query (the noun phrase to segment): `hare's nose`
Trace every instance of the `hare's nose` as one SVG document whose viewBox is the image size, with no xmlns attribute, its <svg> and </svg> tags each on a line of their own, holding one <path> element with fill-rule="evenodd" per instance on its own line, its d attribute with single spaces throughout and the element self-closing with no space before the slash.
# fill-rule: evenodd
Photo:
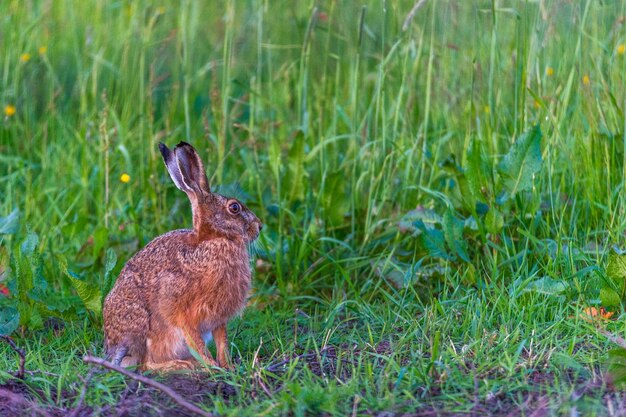
<svg viewBox="0 0 626 417">
<path fill-rule="evenodd" d="M 258 225 L 259 232 L 262 230 L 263 226 L 262 222 L 261 224 L 260 222 Z"/>
</svg>

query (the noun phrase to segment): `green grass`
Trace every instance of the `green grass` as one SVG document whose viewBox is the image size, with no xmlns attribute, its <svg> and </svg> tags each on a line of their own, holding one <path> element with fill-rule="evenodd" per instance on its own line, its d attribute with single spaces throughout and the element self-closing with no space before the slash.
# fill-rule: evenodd
<svg viewBox="0 0 626 417">
<path fill-rule="evenodd" d="M 625 2 L 613 1 L 427 1 L 403 27 L 413 1 L 324 2 L 262 1 L 191 2 L 61 1 L 1 2 L 0 6 L 0 103 L 5 112 L 0 124 L 0 218 L 19 209 L 19 222 L 0 235 L 0 280 L 12 294 L 0 297 L 0 327 L 18 312 L 21 325 L 12 336 L 26 351 L 28 398 L 50 409 L 75 408 L 87 370 L 80 357 L 87 352 L 102 355 L 100 300 L 123 265 L 140 248 L 160 233 L 192 225 L 188 200 L 171 183 L 156 147 L 160 140 L 171 146 L 183 139 L 193 144 L 206 162 L 212 187 L 242 198 L 266 225 L 258 243 L 254 295 L 243 315 L 230 323 L 231 351 L 239 365 L 234 372 L 217 372 L 203 378 L 235 389 L 230 394 L 210 393 L 191 398 L 209 411 L 227 415 L 355 415 L 437 410 L 501 414 L 544 408 L 552 414 L 606 414 L 625 406 L 621 395 L 606 383 L 606 352 L 613 346 L 593 326 L 623 333 L 624 274 L 606 272 L 611 252 L 625 246 L 626 106 Z M 95 412 L 118 401 L 127 383 L 117 374 L 95 374 L 84 401 Z M 579 316 L 584 307 L 601 304 L 614 313 L 618 320 L 591 325 Z M 0 379 L 6 382 L 18 362 L 7 344 L 0 344 Z M 293 357 L 280 371 L 267 368 Z"/>
</svg>

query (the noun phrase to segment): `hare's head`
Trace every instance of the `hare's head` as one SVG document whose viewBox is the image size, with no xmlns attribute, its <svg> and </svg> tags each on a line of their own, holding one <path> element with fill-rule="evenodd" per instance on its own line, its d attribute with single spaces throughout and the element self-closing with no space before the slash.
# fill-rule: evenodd
<svg viewBox="0 0 626 417">
<path fill-rule="evenodd" d="M 262 224 L 255 214 L 242 203 L 236 199 L 211 192 L 204 168 L 201 160 L 194 148 L 189 143 L 181 142 L 172 151 L 160 142 L 159 147 L 169 174 L 177 187 L 188 195 L 192 205 L 194 230 L 199 240 L 205 240 L 220 237 L 244 243 L 250 243 L 258 237 Z"/>
</svg>

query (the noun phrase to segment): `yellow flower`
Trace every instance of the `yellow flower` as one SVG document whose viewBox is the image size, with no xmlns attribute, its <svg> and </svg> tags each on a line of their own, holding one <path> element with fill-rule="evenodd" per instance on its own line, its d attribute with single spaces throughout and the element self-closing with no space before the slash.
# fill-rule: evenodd
<svg viewBox="0 0 626 417">
<path fill-rule="evenodd" d="M 22 53 L 20 57 L 20 61 L 24 63 L 29 61 L 31 59 L 31 55 L 28 53 Z"/>
<path fill-rule="evenodd" d="M 6 117 L 10 117 L 14 115 L 16 112 L 16 107 L 13 105 L 6 105 L 4 109 L 4 112 Z"/>
<path fill-rule="evenodd" d="M 128 183 L 131 179 L 130 175 L 126 173 L 123 173 L 120 177 L 120 181 L 123 183 Z"/>
<path fill-rule="evenodd" d="M 484 113 L 486 114 L 490 114 L 490 108 L 489 106 L 485 106 L 484 109 Z"/>
<path fill-rule="evenodd" d="M 47 46 L 40 46 L 38 49 L 38 51 L 40 55 L 44 55 L 47 51 Z"/>
<path fill-rule="evenodd" d="M 551 67 L 547 67 L 546 70 L 546 75 L 549 77 L 554 75 L 554 69 Z"/>
<path fill-rule="evenodd" d="M 589 85 L 590 83 L 590 77 L 588 75 L 584 75 L 582 79 L 582 83 L 585 85 Z"/>
<path fill-rule="evenodd" d="M 626 45 L 622 44 L 619 44 L 617 48 L 617 53 L 621 55 L 624 55 L 626 51 Z"/>
</svg>

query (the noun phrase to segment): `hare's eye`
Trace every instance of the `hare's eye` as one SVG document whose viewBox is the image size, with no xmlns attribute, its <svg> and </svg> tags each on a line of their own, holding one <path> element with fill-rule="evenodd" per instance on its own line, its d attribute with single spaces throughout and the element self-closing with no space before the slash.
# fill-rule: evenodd
<svg viewBox="0 0 626 417">
<path fill-rule="evenodd" d="M 228 211 L 232 214 L 237 214 L 241 212 L 241 206 L 238 202 L 234 201 L 232 202 L 230 202 L 228 206 Z"/>
</svg>

